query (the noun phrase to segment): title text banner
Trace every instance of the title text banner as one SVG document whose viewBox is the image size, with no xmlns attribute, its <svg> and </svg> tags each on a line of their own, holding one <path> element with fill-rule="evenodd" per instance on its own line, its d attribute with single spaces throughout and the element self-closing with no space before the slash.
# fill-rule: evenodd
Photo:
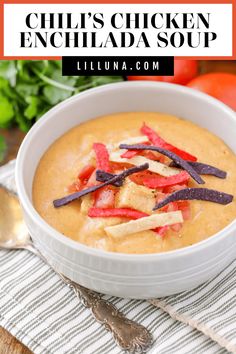
<svg viewBox="0 0 236 354">
<path fill-rule="evenodd" d="M 48 57 L 75 56 L 173 56 L 190 57 L 229 57 L 233 55 L 232 41 L 232 4 L 202 4 L 197 4 L 4 4 L 4 42 L 3 53 L 5 57 Z"/>
</svg>

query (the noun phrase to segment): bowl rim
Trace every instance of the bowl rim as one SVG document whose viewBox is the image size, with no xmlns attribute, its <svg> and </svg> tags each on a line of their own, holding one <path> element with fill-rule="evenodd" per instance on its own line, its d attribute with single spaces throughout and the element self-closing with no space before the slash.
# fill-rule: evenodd
<svg viewBox="0 0 236 354">
<path fill-rule="evenodd" d="M 205 248 L 212 246 L 226 236 L 232 229 L 236 229 L 236 218 L 223 229 L 209 237 L 192 245 L 160 253 L 134 254 L 129 254 L 107 251 L 91 247 L 73 240 L 59 232 L 47 223 L 37 212 L 29 198 L 25 189 L 23 179 L 23 165 L 30 143 L 37 134 L 38 129 L 44 125 L 50 117 L 54 116 L 59 110 L 83 97 L 89 96 L 98 92 L 105 92 L 114 88 L 121 89 L 128 86 L 132 89 L 143 88 L 152 88 L 163 89 L 171 91 L 176 91 L 195 98 L 206 101 L 211 104 L 216 106 L 219 110 L 223 111 L 230 121 L 236 122 L 236 113 L 230 108 L 218 100 L 202 92 L 180 85 L 160 82 L 144 81 L 133 81 L 129 82 L 125 81 L 124 82 L 114 83 L 104 85 L 81 92 L 63 101 L 46 112 L 32 127 L 25 137 L 19 149 L 16 160 L 15 175 L 17 191 L 19 198 L 23 208 L 34 221 L 45 233 L 49 233 L 51 237 L 62 244 L 75 250 L 86 254 L 102 258 L 117 260 L 122 261 L 141 262 L 157 261 L 174 257 L 178 258 L 187 255 L 200 251 Z"/>
</svg>

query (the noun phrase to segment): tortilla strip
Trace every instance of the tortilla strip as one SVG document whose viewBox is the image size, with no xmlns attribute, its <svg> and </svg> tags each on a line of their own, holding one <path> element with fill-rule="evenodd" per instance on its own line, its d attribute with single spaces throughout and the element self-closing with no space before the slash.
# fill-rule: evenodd
<svg viewBox="0 0 236 354">
<path fill-rule="evenodd" d="M 105 182 L 101 184 L 95 185 L 93 185 L 89 187 L 73 193 L 65 196 L 61 198 L 54 200 L 53 199 L 53 204 L 55 208 L 61 207 L 66 205 L 77 199 L 78 199 L 86 195 L 97 191 L 97 190 L 109 185 L 111 185 L 115 182 L 121 179 L 122 180 L 131 175 L 132 174 L 143 171 L 148 169 L 149 165 L 147 163 L 145 164 L 140 166 L 136 166 L 125 170 L 111 178 Z"/>
<path fill-rule="evenodd" d="M 112 237 L 117 238 L 142 231 L 154 229 L 161 226 L 170 225 L 183 222 L 182 211 L 175 211 L 173 212 L 155 214 L 135 220 L 132 220 L 128 222 L 113 226 L 107 227 L 104 229 L 107 234 Z"/>
<path fill-rule="evenodd" d="M 124 163 L 128 163 L 137 166 L 144 163 L 148 163 L 149 165 L 148 171 L 149 170 L 153 172 L 166 177 L 175 175 L 179 173 L 179 171 L 177 168 L 173 168 L 159 162 L 148 159 L 142 156 L 135 156 L 130 159 L 122 158 L 119 153 L 111 153 L 110 156 L 110 161 Z"/>
<path fill-rule="evenodd" d="M 199 184 L 204 184 L 205 182 L 192 166 L 185 160 L 175 153 L 174 152 L 161 147 L 153 145 L 141 145 L 143 144 L 132 145 L 120 144 L 120 149 L 144 151 L 153 151 L 158 152 L 162 154 L 178 164 L 182 168 L 187 171 L 192 178 Z"/>
<path fill-rule="evenodd" d="M 120 144 L 137 144 L 141 143 L 140 144 L 144 142 L 148 142 L 150 140 L 145 136 L 137 136 L 135 137 L 131 137 L 123 140 L 117 143 L 115 143 L 115 146 L 118 148 Z M 124 153 L 124 151 L 121 152 Z"/>
</svg>

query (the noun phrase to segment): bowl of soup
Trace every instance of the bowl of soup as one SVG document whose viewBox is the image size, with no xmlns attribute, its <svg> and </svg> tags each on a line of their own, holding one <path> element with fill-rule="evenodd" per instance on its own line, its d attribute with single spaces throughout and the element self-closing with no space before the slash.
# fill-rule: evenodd
<svg viewBox="0 0 236 354">
<path fill-rule="evenodd" d="M 233 260 L 236 246 L 235 234 L 236 224 L 236 143 L 235 139 L 236 119 L 235 112 L 213 98 L 188 88 L 171 84 L 147 82 L 124 82 L 92 89 L 68 99 L 45 114 L 28 133 L 21 147 L 17 158 L 16 171 L 17 188 L 26 223 L 33 241 L 58 270 L 74 281 L 93 290 L 117 296 L 133 298 L 149 298 L 173 294 L 195 287 L 214 276 Z"/>
</svg>

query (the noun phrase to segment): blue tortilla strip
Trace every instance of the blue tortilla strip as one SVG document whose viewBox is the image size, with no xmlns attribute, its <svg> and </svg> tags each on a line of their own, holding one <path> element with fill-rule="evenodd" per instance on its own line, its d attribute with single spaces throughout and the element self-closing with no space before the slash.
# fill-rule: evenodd
<svg viewBox="0 0 236 354">
<path fill-rule="evenodd" d="M 111 174 L 113 173 L 106 172 L 102 170 L 97 170 L 96 173 L 96 180 L 100 182 L 105 182 L 112 178 L 116 176 L 116 174 Z M 111 184 L 114 186 L 119 187 L 121 187 L 123 184 L 124 180 L 122 179 L 119 180 Z"/>
<path fill-rule="evenodd" d="M 179 190 L 173 193 L 164 199 L 153 208 L 154 211 L 163 207 L 171 202 L 182 200 L 199 200 L 208 201 L 224 205 L 231 203 L 233 199 L 233 195 L 232 195 L 214 190 L 205 188 L 184 188 L 186 189 Z"/>
<path fill-rule="evenodd" d="M 121 149 L 132 150 L 149 150 L 158 152 L 166 156 L 172 160 L 179 166 L 181 167 L 188 172 L 191 177 L 199 184 L 204 184 L 205 182 L 204 181 L 195 170 L 188 162 L 184 160 L 174 153 L 170 151 L 163 148 L 151 145 L 144 145 L 140 144 L 134 145 L 120 144 L 119 148 Z"/>
<path fill-rule="evenodd" d="M 211 175 L 219 178 L 224 179 L 227 177 L 227 172 L 226 172 L 215 167 L 204 163 L 188 161 L 188 164 L 192 166 L 197 173 L 201 175 Z M 172 161 L 169 166 L 172 167 L 180 167 L 173 161 Z"/>
<path fill-rule="evenodd" d="M 77 199 L 78 199 L 83 196 L 96 191 L 99 189 L 103 188 L 104 186 L 111 185 L 115 182 L 118 181 L 122 181 L 127 177 L 132 174 L 145 170 L 149 168 L 149 164 L 145 162 L 145 164 L 138 166 L 133 167 L 128 169 L 117 175 L 111 178 L 107 181 L 101 184 L 87 188 L 85 189 L 55 200 L 53 202 L 54 207 L 56 208 L 67 205 L 68 204 Z"/>
</svg>

